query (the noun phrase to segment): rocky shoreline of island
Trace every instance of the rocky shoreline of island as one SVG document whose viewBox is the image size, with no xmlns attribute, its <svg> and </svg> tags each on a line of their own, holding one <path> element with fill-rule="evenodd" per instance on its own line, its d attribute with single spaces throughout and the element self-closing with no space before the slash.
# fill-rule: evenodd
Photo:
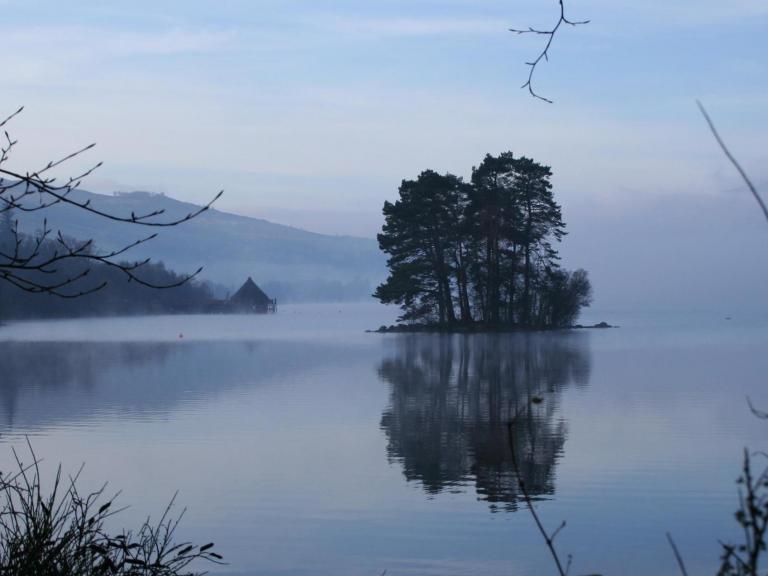
<svg viewBox="0 0 768 576">
<path fill-rule="evenodd" d="M 619 328 L 619 326 L 610 324 L 604 321 L 589 325 L 577 324 L 560 327 L 529 327 L 494 325 L 479 323 L 464 325 L 452 325 L 448 326 L 433 324 L 395 324 L 388 326 L 382 325 L 378 329 L 365 331 L 369 333 L 428 333 L 467 334 L 545 332 L 569 330 L 609 329 Z"/>
</svg>

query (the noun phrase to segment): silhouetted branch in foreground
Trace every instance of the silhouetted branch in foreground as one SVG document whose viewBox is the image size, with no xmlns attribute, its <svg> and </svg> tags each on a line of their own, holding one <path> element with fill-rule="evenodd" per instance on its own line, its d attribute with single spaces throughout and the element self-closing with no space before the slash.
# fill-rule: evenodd
<svg viewBox="0 0 768 576">
<path fill-rule="evenodd" d="M 763 471 L 755 477 L 749 451 L 745 448 L 742 473 L 736 482 L 743 487 L 739 490 L 740 507 L 734 516 L 744 532 L 744 541 L 737 545 L 721 543 L 723 550 L 722 561 L 718 576 L 758 576 L 759 563 L 768 548 L 766 537 L 768 530 L 768 467 L 764 467 Z M 757 202 L 768 221 L 768 208 L 744 169 L 730 151 L 717 130 L 714 123 L 701 102 L 697 100 L 697 104 L 721 150 L 736 169 Z M 747 396 L 748 407 L 754 416 L 764 420 L 768 419 L 768 412 L 757 409 Z M 761 451 L 760 456 L 767 457 L 765 453 Z"/>
<path fill-rule="evenodd" d="M 43 490 L 39 462 L 28 442 L 32 463 L 25 465 L 14 450 L 17 469 L 13 474 L 0 475 L 0 572 L 5 576 L 51 575 L 62 576 L 198 576 L 204 573 L 189 568 L 193 563 L 200 560 L 223 565 L 222 556 L 213 550 L 213 542 L 200 546 L 185 542 L 175 543 L 174 536 L 183 512 L 175 518 L 171 516 L 173 499 L 155 524 L 148 518 L 136 532 L 125 531 L 116 535 L 110 534 L 105 527 L 105 521 L 123 510 L 114 508 L 115 498 L 104 498 L 104 487 L 88 494 L 81 494 L 76 487 L 80 472 L 65 480 L 59 466 L 49 493 Z"/>
<path fill-rule="evenodd" d="M 591 20 L 574 21 L 566 17 L 565 11 L 564 0 L 558 0 L 560 13 L 557 23 L 550 29 L 538 29 L 531 27 L 524 29 L 520 29 L 510 28 L 509 30 L 517 34 L 530 34 L 546 36 L 547 40 L 544 48 L 535 59 L 526 63 L 529 68 L 529 74 L 527 80 L 520 88 L 527 88 L 531 96 L 548 103 L 552 103 L 554 101 L 542 96 L 535 91 L 533 85 L 533 77 L 537 67 L 542 60 L 549 61 L 549 51 L 551 47 L 555 36 L 562 25 L 566 24 L 574 27 L 580 25 L 588 24 Z"/>
<path fill-rule="evenodd" d="M 739 490 L 739 497 L 740 507 L 734 516 L 744 532 L 744 541 L 738 545 L 728 544 L 721 542 L 723 548 L 722 563 L 717 576 L 758 576 L 758 572 L 760 561 L 766 551 L 766 533 L 768 529 L 768 467 L 755 476 L 749 451 L 745 449 L 744 454 L 742 474 L 736 482 L 741 486 Z"/>
<path fill-rule="evenodd" d="M 514 429 L 514 419 L 508 423 L 508 440 L 513 468 L 518 481 L 520 492 L 533 518 L 539 532 L 544 539 L 552 557 L 560 576 L 567 576 L 571 563 L 571 558 L 570 554 L 565 568 L 554 545 L 555 538 L 566 526 L 565 520 L 551 533 L 547 532 L 533 504 L 533 500 L 529 493 L 524 479 L 522 475 L 515 446 Z"/>
<path fill-rule="evenodd" d="M 677 546 L 671 534 L 668 531 L 666 535 L 669 543 L 672 549 L 682 576 L 688 576 L 686 566 Z"/>
<path fill-rule="evenodd" d="M 23 111 L 22 107 L 0 122 L 3 140 L 0 146 L 0 279 L 22 290 L 32 293 L 47 293 L 66 298 L 74 298 L 98 291 L 105 287 L 106 283 L 77 288 L 88 276 L 93 265 L 103 265 L 120 271 L 131 281 L 152 288 L 172 288 L 184 283 L 199 274 L 202 268 L 183 277 L 181 281 L 167 285 L 156 285 L 141 278 L 140 270 L 150 259 L 128 262 L 117 259 L 128 251 L 155 238 L 155 233 L 113 250 L 100 251 L 96 249 L 93 239 L 75 240 L 67 237 L 59 230 L 55 232 L 44 218 L 42 230 L 32 236 L 22 233 L 18 220 L 13 220 L 12 213 L 30 213 L 42 211 L 57 205 L 68 205 L 106 220 L 154 228 L 178 226 L 202 214 L 221 196 L 221 191 L 207 204 L 181 217 L 158 221 L 165 211 L 161 209 L 142 214 L 119 215 L 94 207 L 89 200 L 79 200 L 72 195 L 84 179 L 101 166 L 101 162 L 60 182 L 51 174 L 52 170 L 80 156 L 96 145 L 90 144 L 32 171 L 11 170 L 7 165 L 18 141 L 12 138 L 4 127 Z"/>
<path fill-rule="evenodd" d="M 763 411 L 755 408 L 751 401 L 751 397 L 747 397 L 747 402 L 751 412 L 755 416 L 760 419 L 768 419 L 768 412 Z"/>
<path fill-rule="evenodd" d="M 760 207 L 766 219 L 768 220 L 768 207 L 758 192 L 755 186 L 745 171 L 737 160 L 730 151 L 721 137 L 709 115 L 701 102 L 697 100 L 697 104 L 719 146 L 727 158 L 736 169 L 747 186 Z"/>
<path fill-rule="evenodd" d="M 721 564 L 716 576 L 759 576 L 760 562 L 768 549 L 766 538 L 768 531 L 768 466 L 764 466 L 762 472 L 756 475 L 749 450 L 745 449 L 744 453 L 741 476 L 737 479 L 739 502 L 739 508 L 734 515 L 743 532 L 743 541 L 738 544 L 720 543 L 722 547 Z M 678 563 L 682 576 L 687 576 L 687 571 L 681 555 L 671 535 L 667 532 L 667 537 Z M 747 402 L 753 415 L 761 419 L 768 419 L 768 413 L 755 408 L 748 397 Z M 768 458 L 768 454 L 759 451 L 758 456 Z"/>
</svg>

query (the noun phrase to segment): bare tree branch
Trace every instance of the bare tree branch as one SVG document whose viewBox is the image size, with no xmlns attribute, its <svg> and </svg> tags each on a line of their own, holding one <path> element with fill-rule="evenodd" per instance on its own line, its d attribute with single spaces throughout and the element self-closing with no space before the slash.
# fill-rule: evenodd
<svg viewBox="0 0 768 576">
<path fill-rule="evenodd" d="M 571 561 L 570 556 L 565 569 L 554 544 L 554 540 L 559 533 L 566 525 L 564 520 L 557 529 L 550 534 L 546 530 L 535 509 L 533 504 L 533 500 L 528 491 L 523 477 L 520 468 L 515 447 L 514 428 L 514 419 L 507 424 L 508 436 L 508 440 L 513 468 L 518 480 L 520 491 L 533 518 L 538 530 L 545 541 L 560 576 L 567 576 Z"/>
<path fill-rule="evenodd" d="M 667 531 L 666 535 L 669 543 L 672 549 L 679 567 L 682 576 L 688 576 L 688 574 L 684 561 L 671 534 Z"/>
<path fill-rule="evenodd" d="M 729 161 L 732 163 L 747 186 L 760 207 L 766 219 L 768 220 L 768 207 L 761 197 L 753 183 L 740 164 L 732 154 L 721 137 L 709 115 L 701 102 L 697 100 L 697 104 L 719 146 Z"/>
<path fill-rule="evenodd" d="M 533 86 L 533 77 L 537 67 L 542 60 L 549 61 L 549 51 L 551 47 L 555 36 L 562 25 L 566 24 L 574 27 L 580 25 L 588 24 L 591 20 L 573 21 L 566 17 L 565 11 L 564 0 L 558 0 L 560 13 L 559 19 L 552 29 L 537 29 L 530 27 L 526 29 L 517 29 L 511 28 L 508 30 L 517 34 L 530 34 L 546 36 L 547 40 L 544 48 L 534 60 L 525 63 L 529 68 L 529 74 L 527 80 L 520 88 L 527 88 L 531 96 L 548 103 L 552 103 L 553 101 L 537 93 Z"/>
<path fill-rule="evenodd" d="M 101 290 L 106 286 L 106 281 L 93 286 L 80 288 L 76 286 L 88 276 L 93 266 L 103 266 L 118 270 L 130 281 L 147 287 L 160 289 L 180 286 L 199 274 L 202 268 L 171 283 L 160 285 L 144 280 L 140 273 L 141 267 L 149 263 L 149 259 L 132 262 L 119 260 L 128 251 L 154 239 L 158 234 L 152 234 L 110 251 L 97 251 L 93 239 L 74 240 L 66 237 L 60 230 L 54 233 L 44 218 L 42 230 L 32 236 L 20 232 L 18 220 L 12 221 L 12 212 L 27 213 L 42 211 L 59 204 L 69 205 L 107 220 L 154 228 L 177 226 L 206 212 L 221 195 L 221 191 L 207 204 L 179 218 L 158 220 L 165 212 L 161 209 L 144 214 L 119 215 L 92 206 L 90 200 L 79 201 L 71 196 L 85 178 L 101 166 L 100 162 L 88 169 L 59 183 L 49 173 L 53 170 L 82 155 L 96 145 L 90 144 L 47 164 L 38 170 L 26 172 L 11 169 L 6 166 L 17 143 L 4 129 L 0 146 L 0 238 L 0 279 L 24 291 L 32 293 L 48 293 L 64 298 L 75 298 Z M 22 107 L 0 122 L 1 129 L 23 111 Z M 69 262 L 81 262 L 85 267 L 73 271 L 70 266 L 59 267 Z"/>
<path fill-rule="evenodd" d="M 763 411 L 756 408 L 753 404 L 750 397 L 747 395 L 747 402 L 751 412 L 755 416 L 760 419 L 768 419 L 768 412 Z"/>
<path fill-rule="evenodd" d="M 6 125 L 9 121 L 22 112 L 24 108 L 24 106 L 22 106 L 14 112 L 3 120 L 0 124 L 0 128 L 1 128 Z"/>
</svg>

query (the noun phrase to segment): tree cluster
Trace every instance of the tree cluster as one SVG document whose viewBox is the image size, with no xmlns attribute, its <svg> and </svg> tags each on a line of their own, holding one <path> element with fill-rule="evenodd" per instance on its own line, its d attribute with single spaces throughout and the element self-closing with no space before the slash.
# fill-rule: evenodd
<svg viewBox="0 0 768 576">
<path fill-rule="evenodd" d="M 516 157 L 509 151 L 496 156 L 487 155 L 481 164 L 473 169 L 470 183 L 452 174 L 443 175 L 431 170 L 423 171 L 416 180 L 404 180 L 399 189 L 399 201 L 384 204 L 385 223 L 378 239 L 380 247 L 388 256 L 389 277 L 375 291 L 374 296 L 384 303 L 399 304 L 403 310 L 402 321 L 450 327 L 479 324 L 496 327 L 558 327 L 572 324 L 582 308 L 591 302 L 591 287 L 585 270 L 567 271 L 559 266 L 559 256 L 554 246 L 566 233 L 560 207 L 553 198 L 550 168 L 525 157 Z"/>
<path fill-rule="evenodd" d="M 218 311 L 218 305 L 208 285 L 167 269 L 162 262 L 133 262 L 117 260 L 107 263 L 98 259 L 99 249 L 91 240 L 86 242 L 68 237 L 59 232 L 54 239 L 47 230 L 41 230 L 28 234 L 20 231 L 11 210 L 0 212 L 0 281 L 0 304 L 0 321 L 7 319 L 172 313 L 197 313 Z M 79 246 L 78 257 L 61 258 L 65 246 Z M 133 279 L 123 271 L 141 269 L 141 279 Z M 158 290 L 157 287 L 174 287 L 174 290 Z M 37 263 L 49 263 L 39 268 Z M 108 285 L 108 290 L 100 289 Z"/>
</svg>

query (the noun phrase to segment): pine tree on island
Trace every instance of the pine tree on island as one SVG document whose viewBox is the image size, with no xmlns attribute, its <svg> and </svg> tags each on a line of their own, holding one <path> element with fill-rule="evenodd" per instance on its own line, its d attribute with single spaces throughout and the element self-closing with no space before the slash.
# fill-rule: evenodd
<svg viewBox="0 0 768 576">
<path fill-rule="evenodd" d="M 375 291 L 374 296 L 384 303 L 399 305 L 403 312 L 399 320 L 407 323 L 459 329 L 463 327 L 512 328 L 553 328 L 573 325 L 582 307 L 591 303 L 591 287 L 585 270 L 566 271 L 559 264 L 559 256 L 555 246 L 566 234 L 560 206 L 553 198 L 550 168 L 525 157 L 516 157 L 509 151 L 496 156 L 487 155 L 481 164 L 473 169 L 470 183 L 452 174 L 441 175 L 431 170 L 423 171 L 416 180 L 404 180 L 399 189 L 399 198 L 395 203 L 384 202 L 385 223 L 378 237 L 380 247 L 388 256 L 389 277 Z"/>
</svg>

